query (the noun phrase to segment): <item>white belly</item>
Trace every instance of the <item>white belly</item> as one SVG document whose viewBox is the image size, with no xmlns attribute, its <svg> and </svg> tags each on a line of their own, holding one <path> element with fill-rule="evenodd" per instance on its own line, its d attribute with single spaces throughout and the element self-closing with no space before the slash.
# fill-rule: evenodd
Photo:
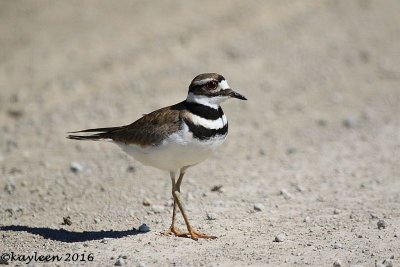
<svg viewBox="0 0 400 267">
<path fill-rule="evenodd" d="M 155 167 L 159 169 L 170 171 L 176 171 L 183 167 L 188 166 L 195 165 L 207 159 L 215 150 L 219 146 L 224 142 L 226 135 L 222 136 L 217 136 L 209 140 L 203 141 L 193 138 L 193 134 L 189 130 L 185 123 L 180 131 L 169 136 L 158 146 L 141 147 L 137 145 L 127 145 L 123 143 L 116 142 L 125 152 L 143 164 Z"/>
</svg>

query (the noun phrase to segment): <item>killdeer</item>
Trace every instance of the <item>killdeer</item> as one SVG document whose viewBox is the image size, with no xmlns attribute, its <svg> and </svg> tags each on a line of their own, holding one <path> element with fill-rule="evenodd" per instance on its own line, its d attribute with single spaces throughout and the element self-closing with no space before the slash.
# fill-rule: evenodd
<svg viewBox="0 0 400 267">
<path fill-rule="evenodd" d="M 223 76 L 215 73 L 204 73 L 195 77 L 190 84 L 186 100 L 174 105 L 162 108 L 145 115 L 131 124 L 125 126 L 90 129 L 70 133 L 67 138 L 78 140 L 111 140 L 124 151 L 143 164 L 152 166 L 169 172 L 172 183 L 172 194 L 174 201 L 171 227 L 163 233 L 183 237 L 189 237 L 195 240 L 202 238 L 212 239 L 216 237 L 200 233 L 191 226 L 180 196 L 180 187 L 185 173 L 187 169 L 207 159 L 217 147 L 223 143 L 228 133 L 228 121 L 221 108 L 220 103 L 230 98 L 235 98 L 243 100 L 247 100 L 244 96 L 232 90 Z M 176 213 L 178 207 L 181 212 L 188 231 L 187 233 L 179 231 L 176 225 Z M 77 133 L 93 133 L 90 135 L 74 135 Z M 179 170 L 179 178 L 175 180 Z"/>
</svg>

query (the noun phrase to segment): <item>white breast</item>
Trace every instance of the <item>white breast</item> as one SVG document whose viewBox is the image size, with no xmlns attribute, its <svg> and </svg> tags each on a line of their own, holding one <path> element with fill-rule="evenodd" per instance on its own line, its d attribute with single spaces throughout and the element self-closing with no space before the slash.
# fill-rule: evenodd
<svg viewBox="0 0 400 267">
<path fill-rule="evenodd" d="M 195 165 L 203 161 L 211 155 L 215 149 L 223 143 L 227 135 L 223 136 L 219 135 L 213 138 L 204 141 L 193 138 L 193 134 L 190 132 L 186 123 L 182 122 L 181 129 L 177 132 L 172 134 L 165 139 L 160 145 L 156 146 L 141 147 L 136 145 L 127 145 L 123 143 L 116 142 L 124 151 L 145 165 L 153 166 L 159 169 L 170 171 L 176 171 L 185 166 Z M 212 126 L 218 129 L 224 126 L 224 121 L 226 124 L 226 117 L 223 119 L 219 119 L 220 122 L 213 121 Z M 202 120 L 206 120 L 205 119 L 199 117 L 197 121 L 201 126 L 210 123 Z"/>
</svg>

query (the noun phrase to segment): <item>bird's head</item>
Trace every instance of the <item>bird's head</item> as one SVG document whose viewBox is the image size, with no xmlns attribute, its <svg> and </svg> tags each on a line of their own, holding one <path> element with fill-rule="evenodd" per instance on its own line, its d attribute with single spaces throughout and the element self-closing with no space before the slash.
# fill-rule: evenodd
<svg viewBox="0 0 400 267">
<path fill-rule="evenodd" d="M 205 73 L 197 76 L 193 79 L 189 87 L 187 99 L 188 102 L 193 102 L 213 107 L 217 107 L 222 102 L 230 98 L 236 98 L 242 100 L 248 100 L 244 96 L 232 90 L 223 76 L 216 73 Z"/>
</svg>

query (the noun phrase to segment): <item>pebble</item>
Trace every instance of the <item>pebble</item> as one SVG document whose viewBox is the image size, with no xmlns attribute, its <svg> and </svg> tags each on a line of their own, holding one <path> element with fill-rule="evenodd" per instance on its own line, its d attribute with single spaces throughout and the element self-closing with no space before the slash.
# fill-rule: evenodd
<svg viewBox="0 0 400 267">
<path fill-rule="evenodd" d="M 303 220 L 303 222 L 307 223 L 310 222 L 311 218 L 308 216 L 306 216 Z"/>
<path fill-rule="evenodd" d="M 63 221 L 62 225 L 68 225 L 68 226 L 72 225 L 71 217 L 69 216 L 65 217 L 63 217 Z"/>
<path fill-rule="evenodd" d="M 381 220 L 378 220 L 377 225 L 378 229 L 385 229 L 387 226 L 386 220 L 385 222 L 383 219 L 379 219 Z"/>
<path fill-rule="evenodd" d="M 341 211 L 338 209 L 334 209 L 333 214 L 336 215 L 340 214 Z"/>
<path fill-rule="evenodd" d="M 223 192 L 223 188 L 222 190 L 223 185 L 216 185 L 212 187 L 211 190 L 213 192 L 221 192 L 219 193 Z"/>
<path fill-rule="evenodd" d="M 342 267 L 343 265 L 340 260 L 335 260 L 334 264 L 333 262 L 333 267 Z"/>
<path fill-rule="evenodd" d="M 302 186 L 298 184 L 296 184 L 295 187 L 297 191 L 301 193 L 305 192 L 305 188 Z"/>
<path fill-rule="evenodd" d="M 10 182 L 6 184 L 4 188 L 4 189 L 8 194 L 12 194 L 15 190 L 16 187 L 15 186 L 13 183 Z"/>
<path fill-rule="evenodd" d="M 287 200 L 293 199 L 293 196 L 284 188 L 280 190 L 280 194 L 284 196 L 283 197 Z"/>
<path fill-rule="evenodd" d="M 206 214 L 207 220 L 216 220 L 216 214 L 212 213 L 208 213 Z"/>
<path fill-rule="evenodd" d="M 253 208 L 254 208 L 255 211 L 262 211 L 264 209 L 264 205 L 260 203 L 255 203 Z"/>
<path fill-rule="evenodd" d="M 70 167 L 71 171 L 75 173 L 79 173 L 79 172 L 83 171 L 83 167 L 80 163 L 76 162 L 71 162 Z"/>
<path fill-rule="evenodd" d="M 164 212 L 164 206 L 158 205 L 152 205 L 151 208 L 153 212 L 157 214 L 162 212 L 163 210 Z"/>
<path fill-rule="evenodd" d="M 127 172 L 132 173 L 134 173 L 136 170 L 137 169 L 133 166 L 128 166 L 127 171 Z"/>
<path fill-rule="evenodd" d="M 343 247 L 344 246 L 340 243 L 335 243 L 333 246 L 334 249 L 342 249 Z"/>
<path fill-rule="evenodd" d="M 327 125 L 327 121 L 323 119 L 319 119 L 318 121 L 317 119 L 317 125 L 321 127 L 325 127 Z"/>
<path fill-rule="evenodd" d="M 117 266 L 121 266 L 125 265 L 125 261 L 123 259 L 119 258 L 119 260 L 118 258 L 114 265 Z"/>
<path fill-rule="evenodd" d="M 147 265 L 145 263 L 141 262 L 139 262 L 138 267 L 146 267 Z"/>
<path fill-rule="evenodd" d="M 148 199 L 144 199 L 142 203 L 144 207 L 145 206 L 150 206 L 151 204 L 151 203 Z"/>
<path fill-rule="evenodd" d="M 392 260 L 388 259 L 385 259 L 385 260 L 378 262 L 376 262 L 375 266 L 378 267 L 393 267 L 393 263 Z"/>
<path fill-rule="evenodd" d="M 358 122 L 356 118 L 352 116 L 348 116 L 343 119 L 343 125 L 347 128 L 354 128 L 357 124 Z"/>
<path fill-rule="evenodd" d="M 145 233 L 150 231 L 150 229 L 146 224 L 142 224 L 139 228 L 139 232 L 144 233 Z"/>
<path fill-rule="evenodd" d="M 286 239 L 286 235 L 283 233 L 279 233 L 281 234 L 276 235 L 274 241 L 277 242 L 284 242 Z"/>
</svg>

